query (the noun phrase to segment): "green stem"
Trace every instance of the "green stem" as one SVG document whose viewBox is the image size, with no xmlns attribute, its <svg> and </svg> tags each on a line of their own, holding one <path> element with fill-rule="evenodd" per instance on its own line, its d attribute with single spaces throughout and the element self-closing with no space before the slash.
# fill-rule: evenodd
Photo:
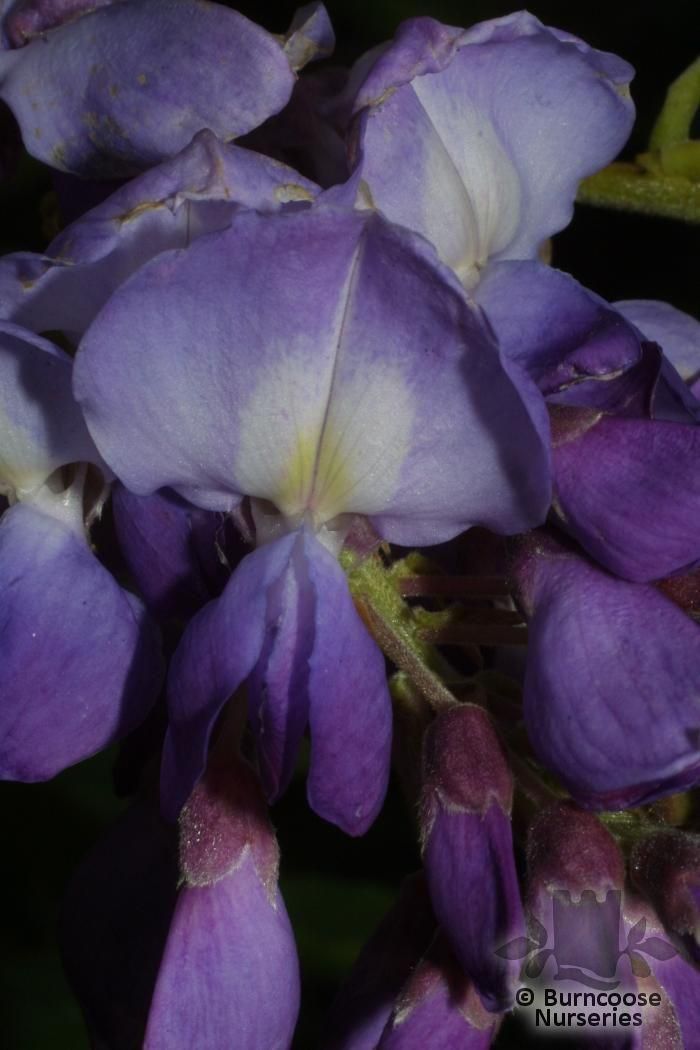
<svg viewBox="0 0 700 1050">
<path fill-rule="evenodd" d="M 668 90 L 662 110 L 654 126 L 650 139 L 650 150 L 660 151 L 667 147 L 683 142 L 689 138 L 691 125 L 700 103 L 700 58 L 698 58 L 672 83 Z"/>
<path fill-rule="evenodd" d="M 380 557 L 374 554 L 363 560 L 346 548 L 341 558 L 356 605 L 366 624 L 380 646 L 393 663 L 407 674 L 436 710 L 454 706 L 458 702 L 453 694 L 445 685 L 443 679 L 454 680 L 456 676 L 453 669 L 436 648 L 421 638 L 422 627 L 416 619 L 410 606 L 405 603 L 398 592 L 395 581 L 384 567 Z"/>
<path fill-rule="evenodd" d="M 579 189 L 578 200 L 581 203 L 607 207 L 615 209 L 684 220 L 689 222 L 700 223 L 700 183 L 681 175 L 661 174 L 649 174 L 636 164 L 614 164 L 583 181 Z"/>
</svg>

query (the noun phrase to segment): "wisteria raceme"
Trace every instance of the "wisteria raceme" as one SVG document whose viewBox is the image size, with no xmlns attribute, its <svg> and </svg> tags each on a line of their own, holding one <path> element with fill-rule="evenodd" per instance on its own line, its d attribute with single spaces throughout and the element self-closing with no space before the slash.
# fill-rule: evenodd
<svg viewBox="0 0 700 1050">
<path fill-rule="evenodd" d="M 0 0 L 0 93 L 30 154 L 53 170 L 62 220 L 44 251 L 15 250 L 0 260 L 0 777 L 44 781 L 119 741 L 116 785 L 135 798 L 75 873 L 60 920 L 63 959 L 94 1045 L 109 1050 L 285 1050 L 307 1043 L 299 959 L 283 890 L 299 937 L 302 983 L 309 952 L 294 877 L 279 849 L 297 835 L 287 815 L 303 781 L 319 846 L 362 835 L 406 805 L 416 868 L 341 986 L 321 1034 L 323 1050 L 473 1050 L 531 1044 L 532 1025 L 576 1027 L 577 1045 L 666 1050 L 698 1045 L 700 865 L 691 789 L 700 782 L 700 322 L 661 300 L 606 299 L 554 265 L 583 178 L 662 178 L 668 158 L 695 156 L 686 80 L 680 114 L 661 121 L 637 165 L 614 165 L 634 122 L 629 63 L 521 11 L 464 29 L 414 17 L 348 68 L 305 65 L 331 55 L 335 36 L 323 4 L 303 6 L 279 37 L 223 4 L 188 0 Z M 592 992 L 619 995 L 611 1013 L 532 1022 L 547 996 Z M 313 845 L 304 847 L 305 870 L 319 865 Z"/>
</svg>

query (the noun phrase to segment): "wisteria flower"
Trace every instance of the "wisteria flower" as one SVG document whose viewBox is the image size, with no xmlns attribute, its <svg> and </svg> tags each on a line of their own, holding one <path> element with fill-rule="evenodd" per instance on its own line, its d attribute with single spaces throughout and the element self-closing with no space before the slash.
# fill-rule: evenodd
<svg viewBox="0 0 700 1050">
<path fill-rule="evenodd" d="M 530 410 L 479 318 L 426 242 L 373 216 L 321 207 L 272 216 L 240 214 L 226 231 L 154 260 L 113 296 L 86 335 L 76 361 L 76 391 L 98 447 L 127 487 L 143 495 L 167 485 L 200 507 L 231 511 L 245 495 L 251 499 L 259 541 L 269 541 L 242 562 L 219 601 L 206 607 L 191 623 L 176 654 L 170 676 L 170 718 L 163 781 L 169 812 L 177 812 L 203 770 L 209 737 L 224 703 L 245 679 L 267 797 L 276 798 L 289 782 L 301 735 L 309 721 L 312 741 L 308 793 L 316 811 L 355 833 L 367 828 L 382 802 L 388 773 L 391 715 L 382 659 L 358 617 L 335 557 L 354 514 L 368 516 L 385 539 L 405 544 L 446 540 L 476 521 L 510 533 L 542 519 L 550 494 L 545 450 Z"/>
</svg>

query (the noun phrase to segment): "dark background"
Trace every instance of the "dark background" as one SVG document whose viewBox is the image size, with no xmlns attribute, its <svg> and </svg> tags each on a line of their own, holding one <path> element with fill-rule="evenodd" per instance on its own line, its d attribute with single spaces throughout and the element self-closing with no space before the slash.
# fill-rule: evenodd
<svg viewBox="0 0 700 1050">
<path fill-rule="evenodd" d="M 126 802 L 115 795 L 112 784 L 113 752 L 68 771 L 47 785 L 0 784 L 1 894 L 0 993 L 0 1047 L 7 1050 L 85 1050 L 87 1043 L 79 1012 L 63 979 L 55 938 L 55 926 L 64 885 L 77 862 Z M 313 816 L 306 807 L 302 782 L 298 780 L 273 814 L 283 851 L 282 887 L 298 940 L 304 978 L 304 998 L 297 1046 L 303 1049 L 314 1046 L 320 1018 L 338 981 L 347 970 L 362 943 L 391 900 L 402 875 L 418 865 L 411 821 L 395 791 L 379 821 L 363 841 L 351 841 Z M 697 228 L 676 222 L 579 208 L 571 227 L 555 239 L 553 262 L 608 299 L 663 298 L 698 316 Z M 574 32 L 596 47 L 616 52 L 632 62 L 638 72 L 632 87 L 640 115 L 626 157 L 643 148 L 669 82 L 693 60 L 699 47 L 697 3 L 672 0 L 645 6 L 630 2 L 577 3 L 533 3 L 529 9 L 543 21 Z M 446 1 L 425 4 L 393 0 L 329 1 L 328 6 L 338 36 L 337 62 L 349 63 L 367 48 L 391 36 L 401 19 L 425 13 L 456 26 L 510 12 L 510 3 Z M 50 177 L 38 164 L 24 160 L 16 177 L 0 189 L 0 244 L 2 251 L 43 248 L 46 213 L 51 211 Z M 274 32 L 282 32 L 291 20 L 294 3 L 233 5 Z M 523 1033 L 506 1033 L 502 1045 L 527 1046 Z"/>
</svg>

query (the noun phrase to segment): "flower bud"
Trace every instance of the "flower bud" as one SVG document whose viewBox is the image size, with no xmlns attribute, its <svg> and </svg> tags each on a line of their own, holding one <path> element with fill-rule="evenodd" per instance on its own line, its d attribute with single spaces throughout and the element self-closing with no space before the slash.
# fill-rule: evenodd
<svg viewBox="0 0 700 1050">
<path fill-rule="evenodd" d="M 509 1007 L 518 967 L 496 956 L 498 947 L 515 936 L 524 924 L 514 857 L 510 817 L 513 778 L 487 715 L 477 706 L 465 705 L 441 713 L 426 732 L 424 752 L 424 777 L 421 812 L 421 827 L 426 874 L 435 913 L 451 943 L 459 962 L 470 976 L 486 1008 L 495 1012 Z"/>
</svg>

